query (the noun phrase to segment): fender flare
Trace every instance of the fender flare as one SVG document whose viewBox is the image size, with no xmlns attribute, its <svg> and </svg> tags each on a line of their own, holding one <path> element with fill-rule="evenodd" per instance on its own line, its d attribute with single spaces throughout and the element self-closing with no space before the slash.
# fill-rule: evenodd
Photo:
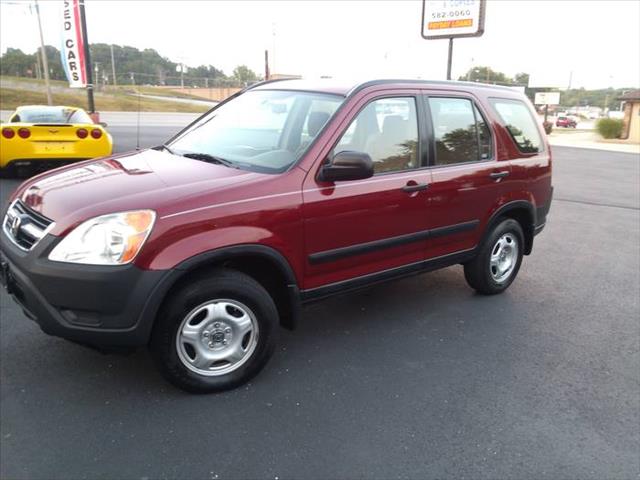
<svg viewBox="0 0 640 480">
<path fill-rule="evenodd" d="M 173 268 L 177 271 L 191 270 L 204 264 L 219 260 L 225 260 L 240 256 L 249 255 L 261 256 L 267 258 L 277 264 L 281 272 L 285 277 L 288 284 L 297 285 L 298 283 L 294 271 L 284 256 L 274 248 L 258 244 L 242 244 L 218 248 L 201 253 L 184 260 Z"/>
<path fill-rule="evenodd" d="M 218 248 L 200 253 L 182 261 L 170 270 L 170 272 L 153 291 L 145 306 L 142 316 L 147 326 L 147 339 L 150 334 L 157 314 L 172 288 L 191 271 L 209 264 L 228 260 L 244 256 L 258 256 L 266 259 L 276 266 L 286 281 L 286 316 L 281 316 L 281 323 L 285 328 L 294 329 L 300 316 L 301 302 L 300 292 L 297 279 L 293 270 L 286 258 L 279 252 L 273 248 L 258 244 L 244 244 Z M 282 306 L 277 305 L 280 313 Z"/>
<path fill-rule="evenodd" d="M 524 208 L 529 214 L 532 222 L 528 225 L 524 225 L 525 241 L 526 242 L 524 254 L 527 255 L 531 253 L 533 245 L 533 241 L 536 222 L 536 208 L 530 201 L 524 200 L 514 200 L 506 203 L 502 205 L 491 215 L 486 223 L 485 230 L 482 237 L 483 241 L 494 225 L 497 219 L 509 212 L 517 209 L 519 210 Z"/>
</svg>

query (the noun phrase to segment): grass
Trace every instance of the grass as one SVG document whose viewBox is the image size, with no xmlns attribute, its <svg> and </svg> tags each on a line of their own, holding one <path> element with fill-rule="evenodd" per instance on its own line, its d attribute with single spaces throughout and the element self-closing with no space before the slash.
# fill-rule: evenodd
<svg viewBox="0 0 640 480">
<path fill-rule="evenodd" d="M 4 75 L 0 77 L 0 82 L 5 80 L 10 81 L 21 82 L 36 85 L 41 85 L 44 89 L 44 80 L 26 77 L 20 77 Z M 57 86 L 68 87 L 68 82 L 59 80 L 50 80 L 51 86 Z"/>
<path fill-rule="evenodd" d="M 176 98 L 200 100 L 202 101 L 207 99 L 167 88 L 163 88 L 150 86 L 133 86 L 129 85 L 125 86 L 109 87 L 109 90 L 116 89 L 129 93 L 138 93 L 166 97 L 172 97 Z"/>
<path fill-rule="evenodd" d="M 199 113 L 207 111 L 209 107 L 200 105 L 174 102 L 143 98 L 138 99 L 123 92 L 104 93 L 96 92 L 95 97 L 96 111 L 142 111 L 167 112 L 180 112 Z M 10 88 L 0 88 L 0 110 L 12 110 L 21 105 L 38 104 L 46 104 L 46 92 L 24 89 Z M 62 92 L 56 91 L 52 92 L 53 103 L 57 105 L 63 105 L 87 108 L 87 95 L 85 89 L 75 90 L 69 89 Z"/>
</svg>

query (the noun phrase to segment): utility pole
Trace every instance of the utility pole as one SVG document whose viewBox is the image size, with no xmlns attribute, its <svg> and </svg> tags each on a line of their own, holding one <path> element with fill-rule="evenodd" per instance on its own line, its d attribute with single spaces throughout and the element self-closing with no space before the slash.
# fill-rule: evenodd
<svg viewBox="0 0 640 480">
<path fill-rule="evenodd" d="M 93 91 L 93 74 L 90 53 L 89 40 L 88 42 L 86 19 L 85 8 L 85 4 L 84 0 L 79 0 L 80 19 L 84 43 L 87 83 L 88 105 L 89 113 L 91 114 L 95 113 L 95 107 Z"/>
<path fill-rule="evenodd" d="M 269 60 L 268 51 L 269 50 L 265 49 L 264 54 L 265 64 L 264 69 L 265 67 L 265 80 L 269 80 L 270 78 Z"/>
<path fill-rule="evenodd" d="M 113 80 L 112 82 L 113 86 L 117 86 L 117 81 L 116 77 L 115 68 L 114 53 L 113 44 L 110 44 L 111 64 L 112 74 Z"/>
<path fill-rule="evenodd" d="M 41 54 L 43 66 L 46 89 L 47 101 L 48 105 L 53 105 L 50 84 L 48 62 L 44 42 L 43 33 L 39 9 L 38 1 L 35 0 L 35 7 L 37 18 L 39 30 L 41 45 Z"/>
</svg>

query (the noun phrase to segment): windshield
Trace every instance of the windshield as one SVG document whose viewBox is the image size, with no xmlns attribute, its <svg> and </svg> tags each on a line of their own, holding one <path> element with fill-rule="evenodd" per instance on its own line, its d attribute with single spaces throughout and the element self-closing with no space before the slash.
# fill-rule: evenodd
<svg viewBox="0 0 640 480">
<path fill-rule="evenodd" d="M 35 123 L 58 124 L 90 124 L 94 123 L 84 110 L 75 108 L 55 107 L 39 107 L 35 108 L 22 108 L 17 111 L 11 119 L 11 122 Z"/>
<path fill-rule="evenodd" d="M 286 170 L 300 158 L 345 98 L 337 95 L 294 91 L 256 90 L 247 92 L 221 106 L 202 118 L 168 146 L 173 153 L 205 161 L 218 159 L 217 163 L 222 163 L 239 168 L 268 173 L 277 173 Z"/>
</svg>

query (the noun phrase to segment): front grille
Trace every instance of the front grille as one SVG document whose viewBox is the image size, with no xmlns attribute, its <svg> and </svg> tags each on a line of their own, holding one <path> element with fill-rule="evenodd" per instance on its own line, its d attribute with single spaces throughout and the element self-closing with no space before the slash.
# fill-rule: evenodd
<svg viewBox="0 0 640 480">
<path fill-rule="evenodd" d="M 10 240 L 20 248 L 26 251 L 31 250 L 46 234 L 53 227 L 53 222 L 47 218 L 30 209 L 19 200 L 17 200 L 12 203 L 7 212 L 3 221 L 3 230 Z"/>
</svg>

